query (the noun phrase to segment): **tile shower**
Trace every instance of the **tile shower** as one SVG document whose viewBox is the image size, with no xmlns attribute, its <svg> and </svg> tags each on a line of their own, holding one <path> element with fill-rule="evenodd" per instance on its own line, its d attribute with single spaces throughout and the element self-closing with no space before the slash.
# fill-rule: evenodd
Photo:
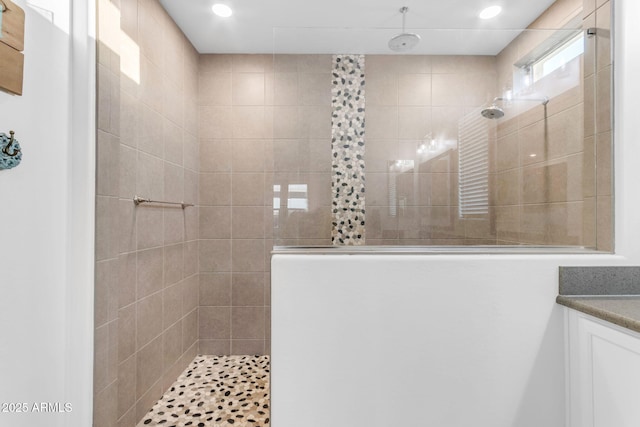
<svg viewBox="0 0 640 427">
<path fill-rule="evenodd" d="M 611 126 L 608 117 L 611 66 L 605 42 L 586 39 L 586 52 L 578 61 L 579 84 L 552 98 L 546 110 L 542 105 L 512 108 L 504 119 L 490 123 L 489 170 L 490 205 L 487 216 L 459 218 L 459 152 L 446 144 L 458 139 L 459 121 L 499 95 L 512 76 L 511 66 L 527 41 L 524 36 L 496 56 L 432 56 L 348 55 L 360 68 L 366 94 L 354 110 L 365 125 L 363 143 L 358 149 L 338 155 L 337 121 L 332 124 L 342 70 L 334 74 L 337 57 L 330 55 L 199 55 L 155 0 L 99 1 L 98 116 L 98 183 L 96 239 L 95 425 L 134 426 L 197 355 L 270 354 L 270 253 L 274 245 L 330 246 L 339 234 L 365 245 L 569 245 L 611 250 Z M 354 183 L 344 195 L 335 191 L 335 169 L 347 171 L 347 157 L 365 172 L 357 180 L 365 185 L 366 195 L 352 209 L 350 197 L 363 194 Z M 131 199 L 134 195 L 197 204 L 185 210 L 155 206 L 134 207 Z M 610 28 L 609 2 L 585 15 L 584 27 Z M 573 1 L 559 5 L 562 20 L 583 4 Z M 421 151 L 433 141 L 439 146 L 426 155 Z"/>
</svg>

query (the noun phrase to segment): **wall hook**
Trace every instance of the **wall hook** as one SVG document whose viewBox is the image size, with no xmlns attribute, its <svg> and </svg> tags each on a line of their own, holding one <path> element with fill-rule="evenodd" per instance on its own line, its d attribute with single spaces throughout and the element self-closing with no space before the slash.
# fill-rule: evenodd
<svg viewBox="0 0 640 427">
<path fill-rule="evenodd" d="M 10 139 L 8 143 L 2 150 L 3 153 L 11 157 L 15 157 L 16 156 L 20 153 L 21 149 L 18 147 L 13 145 L 15 141 L 14 137 L 15 133 L 14 131 L 10 131 Z M 8 151 L 13 148 L 13 153 Z"/>
<path fill-rule="evenodd" d="M 10 130 L 8 137 L 5 133 L 0 133 L 0 170 L 5 169 L 10 169 L 20 164 L 22 157 L 22 152 L 19 144 L 15 137 L 14 138 L 15 132 Z"/>
</svg>

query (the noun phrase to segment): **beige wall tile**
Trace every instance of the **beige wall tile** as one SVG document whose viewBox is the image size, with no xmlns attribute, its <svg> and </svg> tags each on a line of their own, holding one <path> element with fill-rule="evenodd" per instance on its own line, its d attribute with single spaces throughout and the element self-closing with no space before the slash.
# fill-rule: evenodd
<svg viewBox="0 0 640 427">
<path fill-rule="evenodd" d="M 432 106 L 461 106 L 465 105 L 465 98 L 467 89 L 465 84 L 466 76 L 459 74 L 433 74 L 432 77 L 433 84 L 432 91 Z"/>
<path fill-rule="evenodd" d="M 141 74 L 140 91 L 140 98 L 143 104 L 144 104 L 157 112 L 162 112 L 163 94 L 163 77 L 161 69 L 143 56 L 140 59 Z"/>
<path fill-rule="evenodd" d="M 97 143 L 97 156 L 96 173 L 97 175 L 96 194 L 107 196 L 119 196 L 120 170 L 119 166 L 120 158 L 120 143 L 119 138 L 105 132 L 98 130 Z"/>
<path fill-rule="evenodd" d="M 235 273 L 234 271 L 232 278 L 232 302 L 234 307 L 243 306 L 264 306 L 264 273 Z"/>
<path fill-rule="evenodd" d="M 613 251 L 614 248 L 613 243 L 613 217 L 612 200 L 611 196 L 603 196 L 597 198 L 596 204 L 597 212 L 596 216 L 597 220 L 596 226 L 597 230 L 596 235 L 598 247 L 598 250 L 605 251 Z"/>
<path fill-rule="evenodd" d="M 197 240 L 193 240 L 184 244 L 184 274 L 186 278 L 194 274 L 198 273 L 199 249 L 199 243 Z"/>
<path fill-rule="evenodd" d="M 112 383 L 94 396 L 93 425 L 96 426 L 110 426 L 115 425 L 117 412 L 117 383 Z"/>
<path fill-rule="evenodd" d="M 226 239 L 231 238 L 231 207 L 199 207 L 200 213 L 199 217 L 200 221 L 200 238 L 207 239 Z"/>
<path fill-rule="evenodd" d="M 137 376 L 136 385 L 136 396 L 140 399 L 154 384 L 160 378 L 162 371 L 162 363 L 163 359 L 162 352 L 162 337 L 160 335 L 136 353 Z"/>
<path fill-rule="evenodd" d="M 164 180 L 160 179 L 163 175 L 163 161 L 159 158 L 140 152 L 138 156 L 138 169 L 136 185 L 137 189 L 136 191 L 139 196 L 149 198 L 155 200 L 163 200 L 164 194 Z"/>
<path fill-rule="evenodd" d="M 163 248 L 157 248 L 138 252 L 137 257 L 137 276 L 136 295 L 138 299 L 143 298 L 163 288 Z"/>
<path fill-rule="evenodd" d="M 143 205 L 136 208 L 137 245 L 138 249 L 146 249 L 163 245 L 164 240 L 162 232 L 163 228 L 163 208 L 158 207 L 154 207 L 150 205 Z"/>
<path fill-rule="evenodd" d="M 164 160 L 168 161 L 176 165 L 181 166 L 184 164 L 184 153 L 185 149 L 184 144 L 184 140 L 182 128 L 170 120 L 165 118 L 163 121 L 163 132 Z"/>
<path fill-rule="evenodd" d="M 601 70 L 612 64 L 612 52 L 611 45 L 612 41 L 611 32 L 611 6 L 609 1 L 607 1 L 600 6 L 599 6 L 596 12 L 596 26 L 597 28 L 596 43 L 597 48 L 596 53 L 596 70 Z"/>
<path fill-rule="evenodd" d="M 405 106 L 431 106 L 431 90 L 432 82 L 430 74 L 400 74 L 398 80 L 398 104 Z"/>
<path fill-rule="evenodd" d="M 232 163 L 232 140 L 220 140 L 200 139 L 200 172 L 230 172 Z"/>
<path fill-rule="evenodd" d="M 552 202 L 583 201 L 583 153 L 573 155 L 552 161 L 548 164 L 547 169 L 549 188 L 548 201 Z"/>
<path fill-rule="evenodd" d="M 164 198 L 168 201 L 182 201 L 184 198 L 184 169 L 180 166 L 168 162 L 164 162 Z"/>
<path fill-rule="evenodd" d="M 585 137 L 594 135 L 596 131 L 596 122 L 595 118 L 596 110 L 596 79 L 594 74 L 584 79 L 584 133 Z"/>
<path fill-rule="evenodd" d="M 528 165 L 538 163 L 547 159 L 549 155 L 549 147 L 548 136 L 546 133 L 545 121 L 540 121 L 528 126 L 520 129 L 518 133 L 520 165 Z"/>
<path fill-rule="evenodd" d="M 611 104 L 612 100 L 611 93 L 611 66 L 608 66 L 598 71 L 596 75 L 596 115 L 595 119 L 596 123 L 596 132 L 599 133 L 607 132 L 611 130 Z"/>
<path fill-rule="evenodd" d="M 192 276 L 185 279 L 183 283 L 183 315 L 186 315 L 192 311 L 197 310 L 199 303 L 199 281 L 197 276 Z"/>
<path fill-rule="evenodd" d="M 175 244 L 177 245 L 166 246 L 164 250 L 164 277 L 165 287 L 172 285 L 183 279 L 183 266 L 184 262 L 183 257 L 183 244 Z"/>
<path fill-rule="evenodd" d="M 199 194 L 199 201 L 201 205 L 208 206 L 227 206 L 231 204 L 231 175 L 226 173 L 217 173 L 215 174 L 207 173 L 200 174 Z"/>
<path fill-rule="evenodd" d="M 118 199 L 113 197 L 97 196 L 96 199 L 96 261 L 117 257 L 119 244 L 118 221 L 119 206 Z"/>
<path fill-rule="evenodd" d="M 120 197 L 131 199 L 135 196 L 136 190 L 137 168 L 137 151 L 123 144 L 120 144 L 119 149 L 119 185 L 118 192 Z M 98 177 L 98 182 L 101 180 Z"/>
<path fill-rule="evenodd" d="M 330 106 L 304 106 L 299 108 L 299 115 L 301 122 L 300 130 L 303 137 L 315 139 L 331 137 L 331 119 L 332 111 Z"/>
<path fill-rule="evenodd" d="M 165 370 L 178 361 L 183 352 L 182 349 L 182 322 L 176 322 L 163 333 L 162 340 L 163 346 L 162 350 L 163 356 L 163 366 Z M 174 382 L 177 378 L 176 376 L 173 380 Z"/>
<path fill-rule="evenodd" d="M 232 132 L 233 138 L 248 138 L 253 139 L 266 137 L 265 109 L 261 106 L 234 106 L 232 109 Z"/>
<path fill-rule="evenodd" d="M 183 359 L 186 355 L 186 360 L 182 362 L 186 365 L 195 357 L 194 350 L 194 344 L 197 348 L 197 343 L 199 335 L 198 332 L 199 317 L 198 315 L 199 309 L 192 311 L 183 318 L 182 322 L 183 326 L 183 330 L 182 334 L 183 338 L 183 348 L 185 352 Z"/>
<path fill-rule="evenodd" d="M 232 168 L 233 172 L 261 172 L 265 170 L 265 144 L 264 140 L 256 139 L 258 140 L 247 139 L 249 140 L 234 140 L 232 146 Z"/>
<path fill-rule="evenodd" d="M 200 339 L 229 339 L 230 335 L 231 307 L 205 307 L 207 306 L 198 308 L 199 316 L 199 333 L 198 335 Z"/>
<path fill-rule="evenodd" d="M 268 71 L 269 64 L 271 61 L 272 55 L 251 54 L 236 54 L 231 56 L 232 60 L 232 71 L 236 73 L 260 73 Z"/>
<path fill-rule="evenodd" d="M 208 355 L 231 355 L 231 339 L 217 340 L 207 340 L 201 339 L 199 342 L 200 347 L 199 354 Z"/>
<path fill-rule="evenodd" d="M 162 112 L 164 117 L 172 121 L 181 127 L 184 126 L 185 112 L 183 93 L 182 89 L 174 82 L 165 76 L 163 80 L 162 107 Z"/>
<path fill-rule="evenodd" d="M 117 318 L 118 302 L 118 259 L 109 259 L 111 260 L 101 261 L 96 263 L 95 274 L 95 293 L 94 322 L 96 326 L 100 326 Z"/>
<path fill-rule="evenodd" d="M 237 106 L 260 106 L 264 105 L 265 99 L 265 76 L 263 72 L 257 73 L 236 73 L 232 74 L 232 105 Z"/>
<path fill-rule="evenodd" d="M 295 106 L 276 106 L 273 110 L 273 138 L 299 138 L 303 136 L 301 111 Z"/>
<path fill-rule="evenodd" d="M 136 397 L 136 389 L 135 385 L 136 375 L 136 358 L 133 356 L 120 363 L 118 367 L 117 404 L 117 417 L 119 418 L 123 416 L 135 405 Z"/>
<path fill-rule="evenodd" d="M 583 69 L 584 77 L 588 77 L 594 74 L 596 70 L 597 47 L 598 39 L 596 36 L 586 36 L 584 40 Z M 585 30 L 589 28 L 596 28 L 596 14 L 591 12 L 595 9 L 592 9 L 589 16 L 586 17 L 583 22 L 583 27 Z M 585 2 L 592 1 L 594 0 L 585 0 Z"/>
<path fill-rule="evenodd" d="M 185 231 L 188 231 L 186 220 L 188 216 L 187 212 L 193 212 L 196 210 L 188 206 L 184 211 L 178 207 L 171 207 L 173 208 L 164 209 L 163 213 L 164 219 L 164 245 L 170 245 L 182 242 L 185 238 Z"/>
<path fill-rule="evenodd" d="M 583 150 L 584 136 L 583 116 L 584 112 L 583 104 L 579 104 L 574 107 L 570 108 L 548 118 L 547 132 L 548 142 L 548 158 L 555 158 L 577 153 Z"/>
<path fill-rule="evenodd" d="M 422 140 L 425 136 L 431 132 L 431 109 L 427 107 L 408 107 L 400 106 L 398 109 L 398 137 L 401 139 L 407 139 Z"/>
<path fill-rule="evenodd" d="M 263 206 L 265 201 L 263 191 L 265 183 L 265 179 L 264 174 L 256 173 L 241 173 L 233 175 L 231 193 L 234 206 Z"/>
<path fill-rule="evenodd" d="M 118 259 L 117 278 L 118 308 L 124 307 L 134 302 L 136 298 L 136 279 L 137 257 L 136 253 L 131 253 L 121 254 Z"/>
<path fill-rule="evenodd" d="M 298 70 L 299 73 L 318 73 L 325 72 L 329 73 L 332 68 L 332 55 L 298 55 L 298 62 L 297 60 Z"/>
<path fill-rule="evenodd" d="M 260 355 L 265 354 L 265 340 L 261 339 L 249 340 L 240 340 L 233 339 L 231 342 L 231 350 L 232 354 L 245 355 Z"/>
<path fill-rule="evenodd" d="M 203 106 L 198 109 L 199 115 L 198 119 L 199 131 L 199 137 L 207 139 L 222 139 L 231 138 L 233 133 L 232 111 L 232 107 L 228 106 Z"/>
<path fill-rule="evenodd" d="M 398 138 L 398 131 L 399 124 L 398 107 L 390 106 L 368 106 L 366 112 L 366 135 L 367 139 L 394 139 Z"/>
<path fill-rule="evenodd" d="M 136 334 L 137 340 L 137 349 L 141 349 L 153 339 L 157 337 L 162 331 L 163 298 L 161 292 L 158 292 L 137 302 L 136 315 L 136 324 L 137 330 Z"/>
<path fill-rule="evenodd" d="M 230 72 L 222 73 L 201 73 L 199 74 L 198 87 L 198 105 L 203 106 L 229 106 L 233 105 L 232 100 L 232 75 Z"/>
<path fill-rule="evenodd" d="M 139 397 L 138 401 L 136 403 L 136 420 L 145 420 L 148 418 L 144 418 L 148 413 L 150 408 L 161 398 L 164 391 L 162 387 L 162 382 L 160 377 L 156 382 L 151 385 L 146 393 Z"/>
<path fill-rule="evenodd" d="M 224 272 L 231 271 L 231 240 L 201 240 L 199 243 L 199 258 L 200 272 Z"/>
<path fill-rule="evenodd" d="M 397 106 L 399 103 L 399 91 L 398 76 L 395 74 L 375 73 L 371 75 L 367 72 L 366 83 L 366 103 L 367 107 L 374 106 Z M 430 97 L 430 87 L 429 89 L 429 99 Z"/>
<path fill-rule="evenodd" d="M 264 209 L 261 207 L 233 207 L 231 212 L 232 230 L 231 235 L 233 239 L 250 239 L 263 238 L 265 234 L 264 227 Z"/>
<path fill-rule="evenodd" d="M 177 322 L 183 315 L 182 303 L 183 299 L 183 281 L 164 289 L 163 294 L 163 329 L 165 329 Z"/>
<path fill-rule="evenodd" d="M 232 321 L 231 325 L 232 331 L 232 339 L 264 339 L 265 334 L 264 311 L 264 307 L 233 307 L 232 312 Z"/>
<path fill-rule="evenodd" d="M 231 273 L 204 273 L 200 275 L 199 284 L 199 298 L 201 306 L 231 306 L 231 277 L 232 277 Z"/>
<path fill-rule="evenodd" d="M 318 70 L 318 72 L 298 74 L 299 100 L 298 98 L 299 105 L 315 105 L 326 106 L 331 104 L 332 77 L 328 69 L 326 70 Z"/>
<path fill-rule="evenodd" d="M 198 56 L 198 69 L 200 74 L 204 73 L 221 72 L 226 72 L 230 73 L 232 70 L 232 55 L 222 54 L 203 54 Z"/>
<path fill-rule="evenodd" d="M 597 169 L 596 167 L 597 196 L 608 196 L 612 195 L 613 185 L 613 162 L 612 158 L 613 146 L 612 136 L 611 132 L 597 134 L 596 143 L 596 159 Z"/>
<path fill-rule="evenodd" d="M 540 244 L 545 244 L 548 240 L 547 230 L 548 216 L 548 204 L 526 204 L 520 206 L 520 221 L 521 227 L 520 232 L 521 242 L 525 243 Z"/>
<path fill-rule="evenodd" d="M 232 251 L 232 268 L 234 272 L 260 272 L 264 271 L 264 240 L 254 239 L 242 239 L 240 240 L 234 240 Z"/>
<path fill-rule="evenodd" d="M 136 304 L 132 304 L 119 310 L 118 315 L 118 329 L 117 333 L 118 345 L 118 360 L 120 363 L 135 353 L 136 349 Z"/>
</svg>

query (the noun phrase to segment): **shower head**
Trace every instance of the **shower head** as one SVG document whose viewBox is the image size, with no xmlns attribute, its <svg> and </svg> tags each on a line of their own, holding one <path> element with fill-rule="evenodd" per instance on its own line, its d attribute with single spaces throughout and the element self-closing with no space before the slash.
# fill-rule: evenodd
<svg viewBox="0 0 640 427">
<path fill-rule="evenodd" d="M 494 104 L 491 105 L 491 106 L 481 111 L 481 115 L 486 118 L 491 119 L 498 119 L 503 117 L 505 113 L 504 112 L 501 108 Z"/>
<path fill-rule="evenodd" d="M 420 41 L 420 37 L 418 34 L 405 32 L 405 26 L 406 14 L 409 8 L 405 6 L 399 9 L 403 16 L 402 33 L 395 36 L 389 40 L 388 45 L 390 49 L 396 52 L 405 52 L 410 50 L 417 45 Z"/>
<path fill-rule="evenodd" d="M 395 36 L 389 40 L 388 45 L 391 50 L 398 52 L 405 52 L 410 50 L 420 42 L 420 36 L 416 34 L 412 33 L 403 33 Z"/>
<path fill-rule="evenodd" d="M 491 119 L 497 119 L 501 118 L 505 115 L 504 110 L 496 105 L 496 101 L 504 101 L 506 98 L 498 97 L 493 99 L 492 105 L 485 109 L 481 110 L 481 115 L 486 118 Z M 518 98 L 509 99 L 509 101 L 527 101 L 540 102 L 544 106 L 548 105 L 549 99 L 546 97 L 538 99 L 516 99 Z"/>
</svg>

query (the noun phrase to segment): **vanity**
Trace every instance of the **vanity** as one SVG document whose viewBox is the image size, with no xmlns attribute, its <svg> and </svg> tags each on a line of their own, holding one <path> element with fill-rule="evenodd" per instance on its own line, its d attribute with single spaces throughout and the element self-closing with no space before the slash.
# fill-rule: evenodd
<svg viewBox="0 0 640 427">
<path fill-rule="evenodd" d="M 560 292 L 556 303 L 565 306 L 567 394 L 567 427 L 624 427 L 639 426 L 640 419 L 640 267 L 560 267 Z"/>
</svg>

